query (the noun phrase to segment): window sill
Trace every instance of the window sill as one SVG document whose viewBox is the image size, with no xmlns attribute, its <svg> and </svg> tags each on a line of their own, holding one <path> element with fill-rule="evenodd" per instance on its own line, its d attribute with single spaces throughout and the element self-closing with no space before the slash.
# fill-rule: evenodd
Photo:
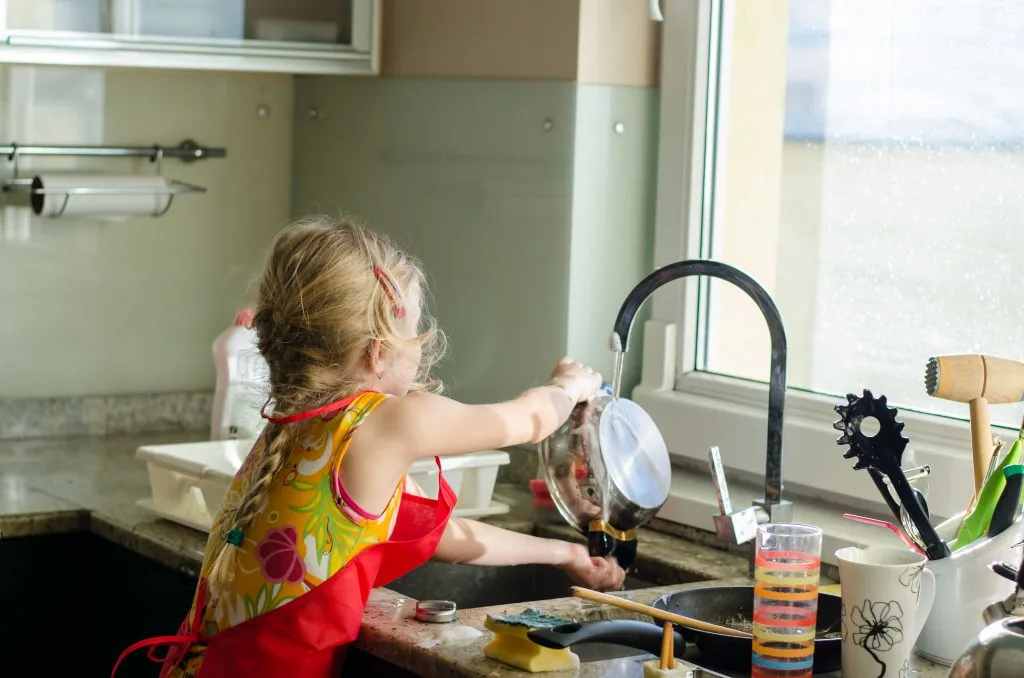
<svg viewBox="0 0 1024 678">
<path fill-rule="evenodd" d="M 822 561 L 835 566 L 835 551 L 850 546 L 881 546 L 905 548 L 903 542 L 897 537 L 884 529 L 858 523 L 842 518 L 842 513 L 848 509 L 821 500 L 798 498 L 790 498 L 794 505 L 794 521 L 819 527 L 823 529 Z M 674 466 L 669 498 L 657 517 L 670 522 L 714 533 L 713 516 L 719 512 L 714 487 L 709 477 L 705 479 L 692 469 Z M 763 486 L 742 482 L 730 482 L 730 489 L 734 510 L 749 506 L 752 499 L 763 497 Z"/>
</svg>

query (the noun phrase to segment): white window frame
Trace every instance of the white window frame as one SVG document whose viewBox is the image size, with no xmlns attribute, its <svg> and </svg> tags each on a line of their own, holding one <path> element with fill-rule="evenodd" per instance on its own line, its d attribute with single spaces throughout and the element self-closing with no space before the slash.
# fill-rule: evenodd
<svg viewBox="0 0 1024 678">
<path fill-rule="evenodd" d="M 734 508 L 742 508 L 750 498 L 763 496 L 767 409 L 767 385 L 696 371 L 697 337 L 697 278 L 668 283 L 649 301 L 651 316 L 645 327 L 642 380 L 631 396 L 658 422 L 675 464 L 671 496 L 659 517 L 705 529 L 712 529 L 711 516 L 717 512 L 707 464 L 707 448 L 718 445 L 728 471 L 740 483 L 733 488 Z M 681 259 L 701 257 L 700 232 L 705 213 L 704 186 L 712 177 L 705 169 L 705 141 L 708 124 L 715 124 L 714 99 L 709 100 L 708 84 L 715 54 L 712 31 L 723 0 L 688 0 L 666 3 L 662 31 L 660 127 L 654 261 L 656 267 Z M 865 472 L 852 470 L 853 461 L 844 459 L 832 425 L 840 399 L 789 389 L 786 396 L 783 439 L 784 497 L 795 502 L 798 518 L 829 522 L 843 537 L 831 544 L 872 541 L 879 530 L 861 531 L 838 519 L 843 510 L 888 512 Z M 967 421 L 901 410 L 915 463 L 932 466 L 928 496 L 932 516 L 949 517 L 963 510 L 973 493 L 970 435 Z M 994 434 L 1009 442 L 1016 438 L 1016 431 L 995 428 Z M 922 387 L 926 356 L 922 356 Z"/>
</svg>

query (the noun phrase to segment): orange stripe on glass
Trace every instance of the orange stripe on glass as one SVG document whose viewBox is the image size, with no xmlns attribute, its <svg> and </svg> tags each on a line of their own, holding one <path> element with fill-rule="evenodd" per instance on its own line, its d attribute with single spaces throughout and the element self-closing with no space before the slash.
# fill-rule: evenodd
<svg viewBox="0 0 1024 678">
<path fill-rule="evenodd" d="M 784 592 L 778 591 L 771 587 L 758 582 L 755 585 L 755 594 L 764 598 L 785 601 L 808 601 L 817 599 L 818 595 L 817 587 L 809 587 L 807 591 L 791 592 Z"/>
<path fill-rule="evenodd" d="M 755 639 L 753 646 L 753 650 L 764 656 L 768 656 L 781 659 L 804 659 L 812 656 L 814 652 L 814 648 L 812 644 L 807 648 L 785 649 L 764 645 L 760 643 Z"/>
<path fill-rule="evenodd" d="M 820 558 L 815 557 L 808 554 L 794 554 L 787 552 L 769 552 L 757 555 L 755 559 L 755 565 L 771 569 L 790 571 L 808 571 L 816 568 L 820 568 Z"/>
<path fill-rule="evenodd" d="M 786 628 L 800 628 L 814 626 L 816 623 L 816 614 L 812 612 L 808 611 L 803 618 L 789 619 L 781 619 L 768 615 L 757 613 L 753 614 L 753 621 L 770 626 Z M 796 613 L 787 613 L 790 614 L 798 614 Z"/>
</svg>

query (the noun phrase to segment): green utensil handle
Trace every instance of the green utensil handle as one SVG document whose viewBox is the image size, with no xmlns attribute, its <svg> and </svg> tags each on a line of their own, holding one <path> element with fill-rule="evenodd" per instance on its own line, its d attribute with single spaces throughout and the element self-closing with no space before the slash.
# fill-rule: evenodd
<svg viewBox="0 0 1024 678">
<path fill-rule="evenodd" d="M 1008 466 L 1004 469 L 1005 487 L 996 504 L 987 534 L 990 538 L 998 535 L 1010 527 L 1016 518 L 1021 498 L 1021 490 L 1024 485 L 1024 466 L 1017 464 Z"/>
<path fill-rule="evenodd" d="M 959 533 L 951 546 L 951 550 L 955 551 L 968 545 L 985 535 L 989 528 L 998 501 L 1004 490 L 1006 483 L 1004 471 L 1008 466 L 1019 464 L 1024 445 L 1018 436 L 1012 445 L 1010 450 L 992 475 L 983 486 L 973 510 L 965 519 Z"/>
</svg>

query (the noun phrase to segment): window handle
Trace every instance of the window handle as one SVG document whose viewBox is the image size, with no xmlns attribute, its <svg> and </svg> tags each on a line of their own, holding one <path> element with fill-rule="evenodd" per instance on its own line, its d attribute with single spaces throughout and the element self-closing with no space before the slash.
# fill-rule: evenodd
<svg viewBox="0 0 1024 678">
<path fill-rule="evenodd" d="M 720 453 L 719 448 L 717 446 L 709 448 L 708 452 L 712 478 L 715 488 L 719 509 L 721 515 L 728 515 L 732 513 L 731 500 L 729 496 L 727 481 L 725 475 Z"/>
<path fill-rule="evenodd" d="M 756 536 L 757 526 L 762 523 L 768 522 L 768 513 L 756 506 L 751 506 L 739 511 L 733 511 L 731 500 L 719 449 L 715 446 L 708 449 L 709 462 L 712 478 L 715 488 L 719 509 L 719 513 L 713 517 L 716 533 L 720 541 L 736 544 L 742 544 L 751 540 Z"/>
</svg>

